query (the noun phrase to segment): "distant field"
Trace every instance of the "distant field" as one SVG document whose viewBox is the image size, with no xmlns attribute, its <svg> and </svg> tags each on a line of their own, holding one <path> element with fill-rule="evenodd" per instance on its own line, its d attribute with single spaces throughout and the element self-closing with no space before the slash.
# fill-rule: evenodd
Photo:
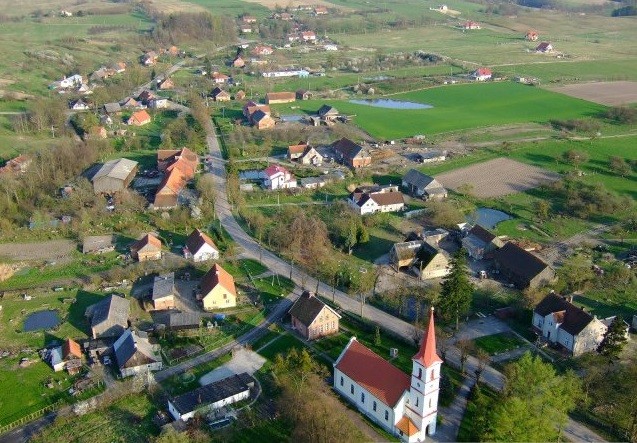
<svg viewBox="0 0 637 443">
<path fill-rule="evenodd" d="M 436 176 L 438 181 L 447 188 L 455 190 L 466 184 L 472 185 L 472 195 L 482 198 L 500 197 L 506 195 L 533 189 L 545 183 L 558 180 L 560 175 L 540 168 L 505 158 L 499 158 L 485 162 L 473 165 Z"/>
<path fill-rule="evenodd" d="M 314 6 L 322 5 L 333 8 L 337 8 L 345 10 L 350 8 L 345 8 L 344 6 L 336 5 L 330 2 L 321 0 L 313 0 L 309 2 L 302 0 L 289 0 L 285 2 L 285 7 L 295 8 L 300 5 L 306 5 L 310 4 Z M 249 3 L 255 3 L 263 6 L 269 9 L 273 10 L 278 7 L 283 6 L 279 0 L 243 0 Z"/>
<path fill-rule="evenodd" d="M 392 99 L 422 103 L 433 105 L 432 109 L 406 110 L 387 109 L 355 104 L 344 101 L 307 101 L 274 107 L 282 114 L 299 114 L 299 109 L 292 109 L 291 106 L 299 106 L 300 110 L 313 115 L 324 102 L 336 107 L 342 113 L 355 116 L 352 121 L 373 136 L 382 139 L 393 139 L 422 134 L 430 135 L 463 129 L 489 127 L 523 122 L 545 123 L 552 119 L 566 119 L 583 117 L 599 113 L 604 108 L 598 105 L 541 89 L 508 82 L 501 83 L 471 84 L 440 87 L 391 96 Z"/>
<path fill-rule="evenodd" d="M 628 104 L 637 102 L 637 82 L 619 81 L 621 82 L 607 82 L 593 83 L 575 84 L 551 89 L 559 93 L 601 104 L 611 106 Z"/>
</svg>

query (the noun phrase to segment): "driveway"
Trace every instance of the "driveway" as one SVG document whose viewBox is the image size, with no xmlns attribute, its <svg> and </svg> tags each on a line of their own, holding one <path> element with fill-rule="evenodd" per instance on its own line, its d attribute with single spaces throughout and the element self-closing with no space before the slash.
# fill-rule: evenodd
<svg viewBox="0 0 637 443">
<path fill-rule="evenodd" d="M 245 372 L 252 375 L 262 367 L 266 360 L 266 359 L 255 352 L 242 347 L 233 351 L 232 359 L 227 363 L 202 376 L 199 381 L 200 385 L 206 385 L 233 375 L 237 375 Z"/>
</svg>

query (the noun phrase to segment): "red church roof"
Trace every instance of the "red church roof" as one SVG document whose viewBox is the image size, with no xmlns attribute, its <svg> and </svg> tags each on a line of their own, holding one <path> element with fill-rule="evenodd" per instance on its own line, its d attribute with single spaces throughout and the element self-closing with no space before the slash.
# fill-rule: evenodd
<svg viewBox="0 0 637 443">
<path fill-rule="evenodd" d="M 422 340 L 420 350 L 413 358 L 423 364 L 424 367 L 429 367 L 436 363 L 442 363 L 442 359 L 437 355 L 436 348 L 434 317 L 434 311 L 431 307 L 428 327 L 425 335 Z"/>
<path fill-rule="evenodd" d="M 336 364 L 336 368 L 342 372 L 387 405 L 391 407 L 395 406 L 403 394 L 410 386 L 410 377 L 363 345 L 353 337 Z"/>
</svg>

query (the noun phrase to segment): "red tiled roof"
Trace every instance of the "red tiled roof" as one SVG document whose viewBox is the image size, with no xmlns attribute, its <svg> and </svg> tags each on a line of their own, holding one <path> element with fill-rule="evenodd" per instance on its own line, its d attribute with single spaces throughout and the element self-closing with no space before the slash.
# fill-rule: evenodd
<svg viewBox="0 0 637 443">
<path fill-rule="evenodd" d="M 405 391 L 409 389 L 410 383 L 410 377 L 363 345 L 353 338 L 347 347 L 345 352 L 336 365 L 339 370 L 363 387 L 388 406 L 393 407 L 399 400 Z"/>
<path fill-rule="evenodd" d="M 491 69 L 487 68 L 479 68 L 476 70 L 476 74 L 477 76 L 492 75 L 492 73 Z"/>
<path fill-rule="evenodd" d="M 132 114 L 128 121 L 128 124 L 141 125 L 147 123 L 151 121 L 151 117 L 150 116 L 147 112 L 146 110 L 141 110 Z"/>
<path fill-rule="evenodd" d="M 231 293 L 236 296 L 236 290 L 234 280 L 231 274 L 230 274 L 219 265 L 215 264 L 208 273 L 206 273 L 202 279 L 200 284 L 203 295 L 206 295 L 218 285 L 220 285 Z"/>
<path fill-rule="evenodd" d="M 278 173 L 289 174 L 289 171 L 285 168 L 284 167 L 279 165 L 273 164 L 266 168 L 264 172 L 267 177 L 271 177 Z"/>
<path fill-rule="evenodd" d="M 289 154 L 303 154 L 308 146 L 306 143 L 300 143 L 300 144 L 288 146 L 288 150 Z"/>
<path fill-rule="evenodd" d="M 410 437 L 416 434 L 420 430 L 416 426 L 407 416 L 403 416 L 396 424 L 396 428 L 403 432 L 406 435 Z"/>
<path fill-rule="evenodd" d="M 428 327 L 425 336 L 424 336 L 418 353 L 412 358 L 423 364 L 424 367 L 429 367 L 436 363 L 442 363 L 442 359 L 437 355 L 436 348 L 434 317 L 433 307 L 430 311 L 430 315 Z"/>
<path fill-rule="evenodd" d="M 73 357 L 80 358 L 82 357 L 81 347 L 78 343 L 73 340 L 69 338 L 64 342 L 63 347 L 63 358 Z"/>
<path fill-rule="evenodd" d="M 147 234 L 136 242 L 131 245 L 131 249 L 136 251 L 140 251 L 143 247 L 149 246 L 156 249 L 161 250 L 161 242 L 158 238 L 151 234 Z"/>
</svg>

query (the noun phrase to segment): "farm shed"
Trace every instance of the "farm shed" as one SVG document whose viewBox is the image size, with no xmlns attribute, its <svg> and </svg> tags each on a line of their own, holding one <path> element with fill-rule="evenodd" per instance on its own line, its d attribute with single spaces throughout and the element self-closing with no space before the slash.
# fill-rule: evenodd
<svg viewBox="0 0 637 443">
<path fill-rule="evenodd" d="M 92 338 L 115 337 L 119 336 L 128 326 L 128 318 L 130 310 L 130 303 L 128 299 L 115 295 L 109 295 L 97 303 L 88 307 L 85 314 L 89 321 L 91 326 L 91 334 Z"/>
<path fill-rule="evenodd" d="M 114 250 L 113 235 L 102 235 L 100 236 L 88 236 L 84 239 L 82 247 L 82 251 L 84 254 L 91 253 L 100 254 L 112 251 Z"/>
<path fill-rule="evenodd" d="M 135 161 L 123 158 L 109 161 L 103 164 L 91 178 L 93 185 L 95 194 L 110 194 L 120 192 L 127 188 L 137 173 L 138 163 Z"/>
<path fill-rule="evenodd" d="M 495 267 L 519 289 L 538 287 L 551 282 L 555 280 L 555 272 L 550 266 L 538 257 L 509 241 L 501 248 L 494 252 Z"/>
</svg>

